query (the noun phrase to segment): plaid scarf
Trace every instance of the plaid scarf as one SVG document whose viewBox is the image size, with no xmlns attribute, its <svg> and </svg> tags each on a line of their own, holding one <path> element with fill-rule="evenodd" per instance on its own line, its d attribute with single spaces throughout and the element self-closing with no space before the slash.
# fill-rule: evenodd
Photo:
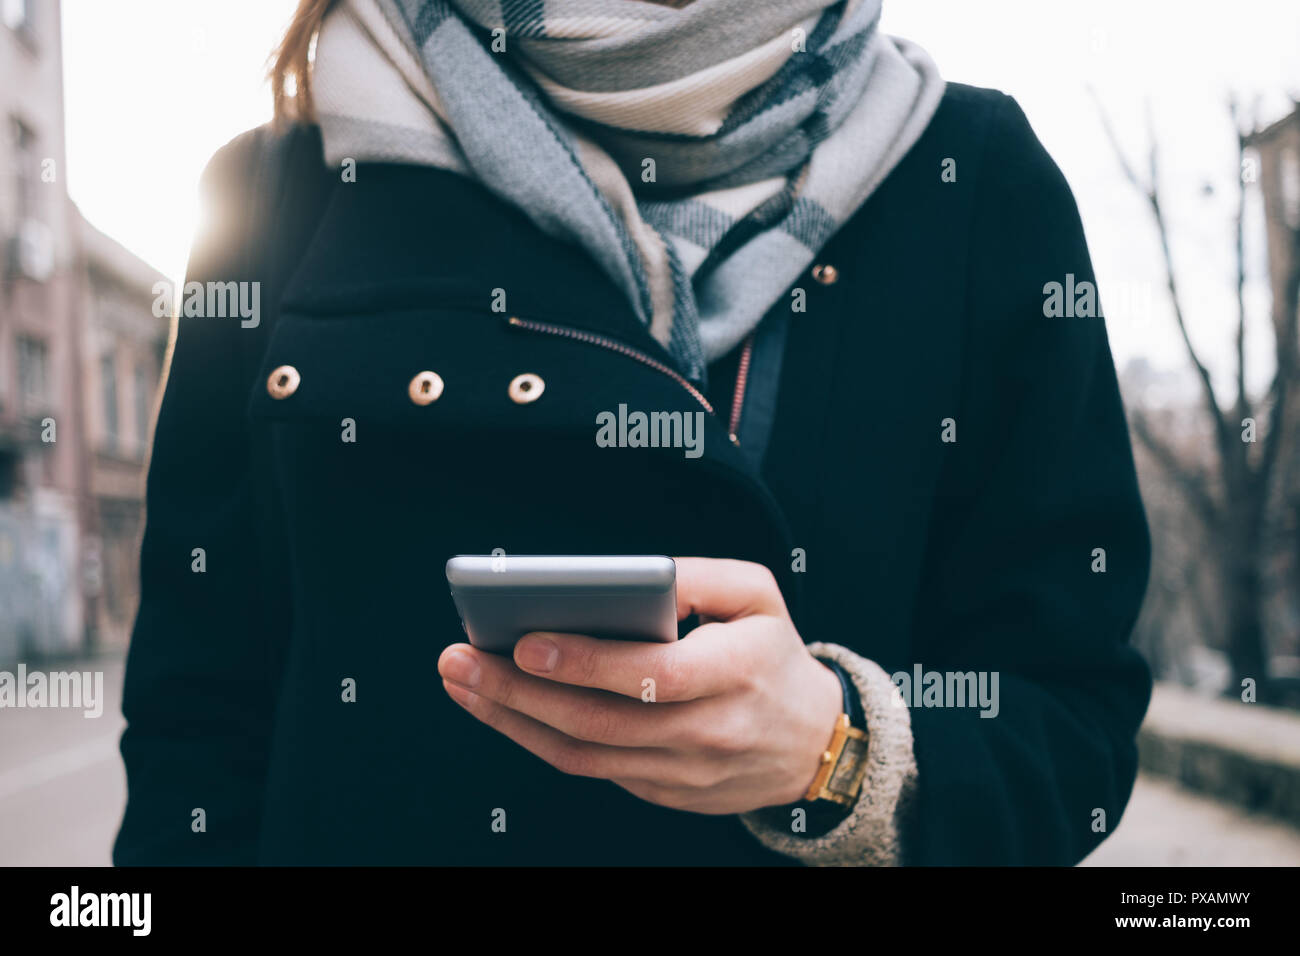
<svg viewBox="0 0 1300 956">
<path fill-rule="evenodd" d="M 342 0 L 327 17 L 318 36 L 313 81 L 327 161 L 401 162 L 440 167 L 471 176 L 527 214 L 544 232 L 581 245 L 624 292 L 636 313 L 690 379 L 704 381 L 706 364 L 739 344 L 810 265 L 817 251 L 858 208 L 918 138 L 936 109 L 944 85 L 925 52 L 876 30 L 881 0 L 696 1 L 681 9 L 630 0 Z"/>
</svg>

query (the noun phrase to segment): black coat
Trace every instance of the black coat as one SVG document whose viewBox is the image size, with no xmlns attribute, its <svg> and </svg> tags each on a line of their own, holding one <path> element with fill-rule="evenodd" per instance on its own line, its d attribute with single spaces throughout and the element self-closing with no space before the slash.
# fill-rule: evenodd
<svg viewBox="0 0 1300 956">
<path fill-rule="evenodd" d="M 655 553 L 737 557 L 764 562 L 775 571 L 802 637 L 847 646 L 889 670 L 998 671 L 1001 713 L 988 720 L 969 707 L 912 709 L 919 788 L 904 826 L 905 860 L 916 863 L 1076 863 L 1118 820 L 1135 779 L 1135 733 L 1149 700 L 1149 671 L 1126 642 L 1146 584 L 1150 546 L 1103 320 L 1044 317 L 1045 283 L 1093 280 L 1082 228 L 1069 188 L 1012 100 L 995 92 L 951 85 L 923 139 L 817 257 L 839 270 L 833 285 L 806 279 L 807 311 L 792 317 L 769 452 L 759 475 L 727 435 L 726 408 L 708 416 L 703 458 L 673 450 L 597 448 L 595 415 L 609 409 L 701 411 L 696 395 L 668 373 L 612 349 L 509 325 L 508 315 L 595 332 L 667 365 L 668 358 L 586 254 L 543 235 L 518 212 L 453 173 L 398 165 L 361 166 L 355 183 L 324 167 L 316 129 L 245 134 L 217 154 L 204 177 L 215 220 L 194 251 L 189 279 L 261 281 L 262 317 L 255 329 L 230 318 L 180 318 L 149 471 L 142 600 L 128 663 L 124 701 L 129 802 L 113 858 L 128 863 L 781 863 L 733 818 L 689 814 L 644 803 L 607 782 L 564 776 L 465 713 L 445 695 L 434 667 L 441 648 L 463 637 L 442 571 L 453 553 Z M 428 368 L 445 381 L 443 397 L 422 407 L 407 397 L 410 378 Z M 519 405 L 506 396 L 512 378 L 528 371 L 545 380 L 542 399 Z M 281 364 L 301 373 L 296 393 L 273 400 L 266 377 Z M 282 177 L 259 186 L 268 155 Z M 507 833 L 490 828 L 494 809 L 507 811 Z M 191 828 L 194 809 L 206 811 L 206 833 Z M 505 290 L 507 313 L 492 311 L 496 289 Z M 343 702 L 344 680 L 356 681 L 356 702 Z M 806 553 L 806 571 L 791 570 L 795 548 Z M 956 159 L 956 182 L 942 177 L 945 159 Z M 356 442 L 343 441 L 344 418 L 354 420 Z M 1095 548 L 1105 549 L 1106 571 L 1094 572 Z M 940 440 L 950 417 L 958 440 Z"/>
</svg>

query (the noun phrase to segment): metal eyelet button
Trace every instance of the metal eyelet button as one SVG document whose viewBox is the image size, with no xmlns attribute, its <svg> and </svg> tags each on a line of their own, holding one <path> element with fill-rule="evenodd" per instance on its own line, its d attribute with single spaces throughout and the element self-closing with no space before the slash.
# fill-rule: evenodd
<svg viewBox="0 0 1300 956">
<path fill-rule="evenodd" d="M 518 404 L 527 404 L 535 401 L 540 398 L 545 388 L 545 383 L 541 377 L 532 373 L 526 373 L 516 376 L 510 383 L 508 393 L 511 400 Z"/>
<path fill-rule="evenodd" d="M 428 405 L 439 399 L 444 389 L 443 379 L 435 372 L 426 370 L 418 373 L 413 377 L 408 386 L 408 395 L 413 403 L 420 406 Z"/>
<path fill-rule="evenodd" d="M 812 270 L 812 276 L 818 282 L 824 285 L 830 285 L 835 283 L 838 279 L 839 275 L 836 267 L 829 264 L 816 264 Z"/>
<path fill-rule="evenodd" d="M 267 390 L 272 399 L 281 400 L 287 398 L 296 392 L 301 380 L 299 372 L 295 367 L 288 365 L 283 365 L 274 369 L 270 374 L 267 381 Z"/>
</svg>

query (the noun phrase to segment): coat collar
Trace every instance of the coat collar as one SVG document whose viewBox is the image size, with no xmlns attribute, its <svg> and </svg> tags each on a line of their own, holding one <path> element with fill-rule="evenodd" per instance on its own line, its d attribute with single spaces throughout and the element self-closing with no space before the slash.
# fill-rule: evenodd
<svg viewBox="0 0 1300 956">
<path fill-rule="evenodd" d="M 672 366 L 671 358 L 636 316 L 623 294 L 580 247 L 546 235 L 521 212 L 496 197 L 480 184 L 458 174 L 434 168 L 395 164 L 359 165 L 355 183 L 335 182 L 329 191 L 319 225 L 287 287 L 282 302 L 282 310 L 322 314 L 409 308 L 433 304 L 500 312 L 564 324 L 612 337 Z M 322 174 L 333 178 L 337 172 L 325 168 Z"/>
</svg>

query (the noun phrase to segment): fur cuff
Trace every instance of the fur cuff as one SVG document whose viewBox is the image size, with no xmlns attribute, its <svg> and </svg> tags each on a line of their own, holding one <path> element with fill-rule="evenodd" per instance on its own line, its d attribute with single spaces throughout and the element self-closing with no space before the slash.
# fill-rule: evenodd
<svg viewBox="0 0 1300 956">
<path fill-rule="evenodd" d="M 757 811 L 740 815 L 743 823 L 765 846 L 811 865 L 866 865 L 889 866 L 900 864 L 899 816 L 915 787 L 917 767 L 914 757 L 910 713 L 891 677 L 877 664 L 839 645 L 818 643 L 807 646 L 814 656 L 834 660 L 852 677 L 861 699 L 869 734 L 866 777 L 857 804 L 841 823 L 824 835 L 812 838 L 766 823 Z"/>
</svg>

